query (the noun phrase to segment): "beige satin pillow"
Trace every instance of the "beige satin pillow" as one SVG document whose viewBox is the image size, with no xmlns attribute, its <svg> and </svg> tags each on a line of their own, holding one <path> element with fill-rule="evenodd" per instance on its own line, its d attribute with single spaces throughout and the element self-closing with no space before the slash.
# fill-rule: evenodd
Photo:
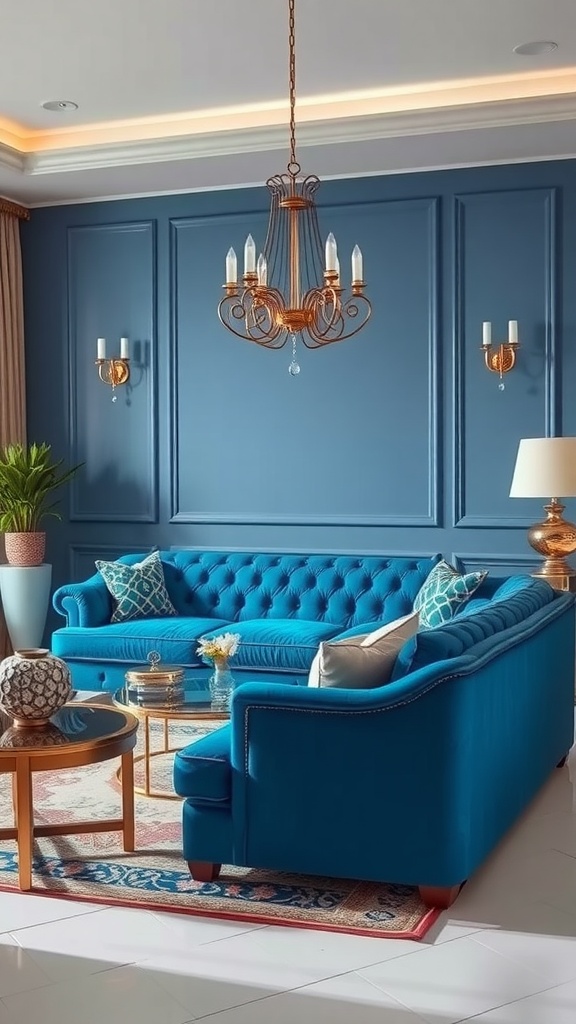
<svg viewBox="0 0 576 1024">
<path fill-rule="evenodd" d="M 358 689 L 373 688 L 386 684 L 390 679 L 397 656 L 404 642 L 417 632 L 419 623 L 419 612 L 413 612 L 367 634 L 321 643 L 310 668 L 308 686 Z"/>
</svg>

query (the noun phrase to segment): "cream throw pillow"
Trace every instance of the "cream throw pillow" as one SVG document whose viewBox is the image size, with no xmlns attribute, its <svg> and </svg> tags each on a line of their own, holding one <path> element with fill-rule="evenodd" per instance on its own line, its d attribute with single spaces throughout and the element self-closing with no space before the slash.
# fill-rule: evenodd
<svg viewBox="0 0 576 1024">
<path fill-rule="evenodd" d="M 399 652 L 404 642 L 418 632 L 419 612 L 412 612 L 370 633 L 321 643 L 310 668 L 308 686 L 357 689 L 372 688 L 383 685 L 389 681 Z"/>
</svg>

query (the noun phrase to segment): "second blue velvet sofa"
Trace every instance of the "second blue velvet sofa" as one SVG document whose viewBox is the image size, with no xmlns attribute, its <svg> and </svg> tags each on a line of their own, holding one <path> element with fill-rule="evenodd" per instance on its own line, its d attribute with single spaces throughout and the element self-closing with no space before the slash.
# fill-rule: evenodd
<svg viewBox="0 0 576 1024">
<path fill-rule="evenodd" d="M 192 668 L 202 663 L 196 653 L 197 641 L 204 634 L 227 628 L 241 634 L 241 645 L 234 662 L 236 668 L 253 668 L 258 678 L 280 678 L 288 672 L 292 680 L 306 682 L 310 664 L 320 642 L 353 633 L 368 632 L 411 611 L 416 594 L 440 556 L 407 558 L 372 555 L 216 551 L 180 549 L 160 552 L 168 594 L 178 615 L 111 623 L 113 601 L 101 576 L 97 573 L 84 582 L 67 584 L 56 591 L 52 602 L 67 624 L 52 634 L 52 651 L 69 664 L 75 689 L 115 691 L 123 685 L 126 669 L 145 662 L 152 649 L 159 652 L 163 662 Z M 134 565 L 146 555 L 125 555 L 119 561 Z"/>
<path fill-rule="evenodd" d="M 573 594 L 555 592 L 547 583 L 524 576 L 487 584 L 452 621 L 407 641 L 397 660 L 391 683 L 372 689 L 335 689 L 246 682 L 233 693 L 230 723 L 179 752 L 175 757 L 174 786 L 183 798 L 183 850 L 194 879 L 216 880 L 222 864 L 419 886 L 423 900 L 431 906 L 448 906 L 570 749 L 573 742 L 575 620 Z"/>
</svg>

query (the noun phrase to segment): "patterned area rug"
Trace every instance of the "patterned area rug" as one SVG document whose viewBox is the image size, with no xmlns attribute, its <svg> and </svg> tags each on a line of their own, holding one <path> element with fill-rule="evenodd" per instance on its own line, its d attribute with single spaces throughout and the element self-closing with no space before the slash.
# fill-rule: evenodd
<svg viewBox="0 0 576 1024">
<path fill-rule="evenodd" d="M 136 796 L 136 853 L 123 853 L 120 833 L 94 833 L 85 835 L 41 838 L 36 841 L 33 874 L 33 893 L 118 905 L 126 905 L 268 924 L 277 924 L 382 937 L 421 939 L 440 914 L 423 906 L 416 889 L 406 886 L 377 884 L 224 866 L 219 881 L 208 883 L 193 882 L 181 854 L 181 802 Z M 108 763 L 34 776 L 35 823 L 65 823 L 75 820 L 118 816 L 120 788 L 116 776 L 117 762 Z M 0 842 L 0 889 L 17 890 L 17 861 L 16 842 Z M 171 792 L 172 754 L 152 759 L 153 786 L 161 792 Z M 171 727 L 171 744 L 184 745 L 204 734 L 211 725 Z M 0 775 L 0 821 L 12 822 L 11 775 Z M 136 780 L 142 782 L 142 764 L 136 766 Z M 160 744 L 160 730 L 154 737 Z"/>
</svg>

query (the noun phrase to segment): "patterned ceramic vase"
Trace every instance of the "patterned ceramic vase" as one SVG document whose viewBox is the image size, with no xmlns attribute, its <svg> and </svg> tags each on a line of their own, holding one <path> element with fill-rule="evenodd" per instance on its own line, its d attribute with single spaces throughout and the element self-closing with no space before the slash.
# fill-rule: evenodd
<svg viewBox="0 0 576 1024">
<path fill-rule="evenodd" d="M 12 655 L 3 660 L 0 666 L 0 706 L 12 719 L 16 727 L 44 726 L 53 714 L 65 704 L 71 695 L 70 672 L 65 662 L 51 654 L 47 649 L 18 650 Z"/>
</svg>

